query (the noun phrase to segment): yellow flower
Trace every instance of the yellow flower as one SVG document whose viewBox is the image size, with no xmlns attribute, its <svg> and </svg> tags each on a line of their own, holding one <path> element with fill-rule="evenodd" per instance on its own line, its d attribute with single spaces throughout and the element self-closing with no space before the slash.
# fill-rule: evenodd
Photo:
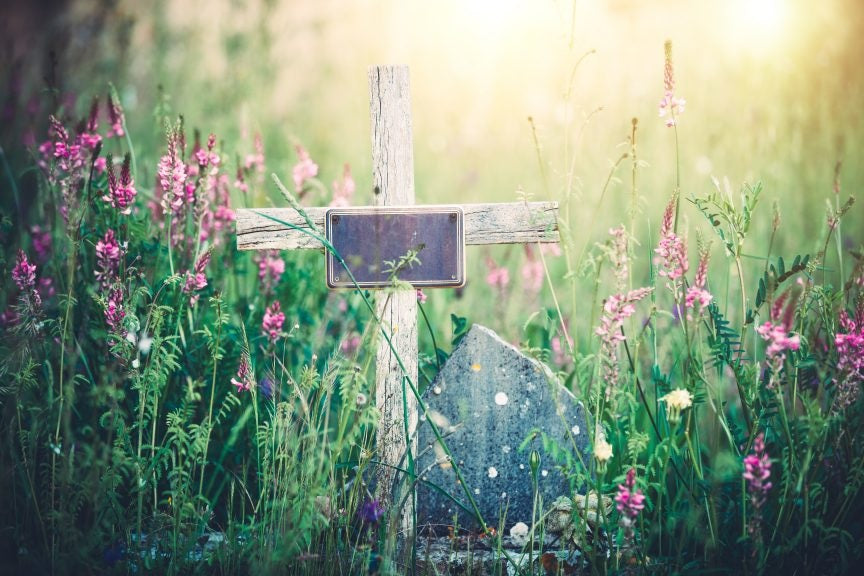
<svg viewBox="0 0 864 576">
<path fill-rule="evenodd" d="M 669 423 L 676 424 L 680 421 L 681 412 L 686 409 L 692 406 L 693 395 L 685 389 L 677 388 L 659 399 L 666 402 Z"/>
</svg>

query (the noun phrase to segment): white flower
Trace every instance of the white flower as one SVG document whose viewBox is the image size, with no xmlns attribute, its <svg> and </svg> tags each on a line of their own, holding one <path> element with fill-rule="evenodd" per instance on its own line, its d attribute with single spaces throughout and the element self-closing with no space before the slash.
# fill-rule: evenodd
<svg viewBox="0 0 864 576">
<path fill-rule="evenodd" d="M 692 406 L 693 395 L 685 389 L 677 388 L 659 399 L 665 402 L 668 412 L 668 419 L 670 423 L 675 424 L 679 422 L 682 411 Z"/>
</svg>

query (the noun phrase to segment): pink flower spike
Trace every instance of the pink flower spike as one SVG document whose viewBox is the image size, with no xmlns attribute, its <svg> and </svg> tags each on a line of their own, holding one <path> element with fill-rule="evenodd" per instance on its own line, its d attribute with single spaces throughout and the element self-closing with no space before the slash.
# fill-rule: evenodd
<svg viewBox="0 0 864 576">
<path fill-rule="evenodd" d="M 318 173 L 318 165 L 313 162 L 307 150 L 301 146 L 297 144 L 296 149 L 298 157 L 298 163 L 293 167 L 292 174 L 296 191 L 301 191 L 305 182 L 309 179 L 314 178 Z"/>
<path fill-rule="evenodd" d="M 12 279 L 21 291 L 30 291 L 35 285 L 35 281 L 36 265 L 29 262 L 25 253 L 19 249 L 15 266 L 12 271 Z"/>
<path fill-rule="evenodd" d="M 280 302 L 276 301 L 266 309 L 262 323 L 262 330 L 264 335 L 268 337 L 271 342 L 275 343 L 281 336 L 285 319 L 285 315 L 281 310 Z"/>
<path fill-rule="evenodd" d="M 231 379 L 231 384 L 237 387 L 237 393 L 251 390 L 255 384 L 250 363 L 247 355 L 245 352 L 241 357 L 236 377 Z"/>
<path fill-rule="evenodd" d="M 417 297 L 417 301 L 422 304 L 426 302 L 427 300 L 427 296 L 423 291 L 422 289 L 417 289 L 416 291 Z"/>
</svg>

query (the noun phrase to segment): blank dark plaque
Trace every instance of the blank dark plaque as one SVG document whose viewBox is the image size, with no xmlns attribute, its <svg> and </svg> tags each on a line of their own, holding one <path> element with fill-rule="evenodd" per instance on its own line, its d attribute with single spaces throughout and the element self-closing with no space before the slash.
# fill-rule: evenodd
<svg viewBox="0 0 864 576">
<path fill-rule="evenodd" d="M 462 209 L 458 207 L 440 206 L 419 207 L 379 207 L 334 208 L 327 210 L 325 218 L 325 231 L 327 239 L 342 257 L 361 288 L 383 288 L 391 285 L 393 263 L 397 263 L 411 251 L 415 251 L 419 262 L 410 267 L 402 266 L 395 277 L 416 287 L 459 287 L 465 284 L 465 245 Z M 355 288 L 344 266 L 329 250 L 326 259 L 327 285 L 331 288 Z"/>
</svg>

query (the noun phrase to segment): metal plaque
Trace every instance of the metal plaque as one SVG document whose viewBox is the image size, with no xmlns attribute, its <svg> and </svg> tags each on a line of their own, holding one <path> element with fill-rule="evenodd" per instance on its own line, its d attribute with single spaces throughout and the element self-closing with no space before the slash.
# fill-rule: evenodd
<svg viewBox="0 0 864 576">
<path fill-rule="evenodd" d="M 331 288 L 383 288 L 392 285 L 394 278 L 407 282 L 416 287 L 459 287 L 465 284 L 465 244 L 462 208 L 457 207 L 435 206 L 431 207 L 372 207 L 334 208 L 327 210 L 325 218 L 325 233 L 327 239 L 341 257 L 342 262 L 328 249 L 326 260 L 327 285 Z M 348 270 L 353 274 L 356 285 L 349 275 Z"/>
</svg>

